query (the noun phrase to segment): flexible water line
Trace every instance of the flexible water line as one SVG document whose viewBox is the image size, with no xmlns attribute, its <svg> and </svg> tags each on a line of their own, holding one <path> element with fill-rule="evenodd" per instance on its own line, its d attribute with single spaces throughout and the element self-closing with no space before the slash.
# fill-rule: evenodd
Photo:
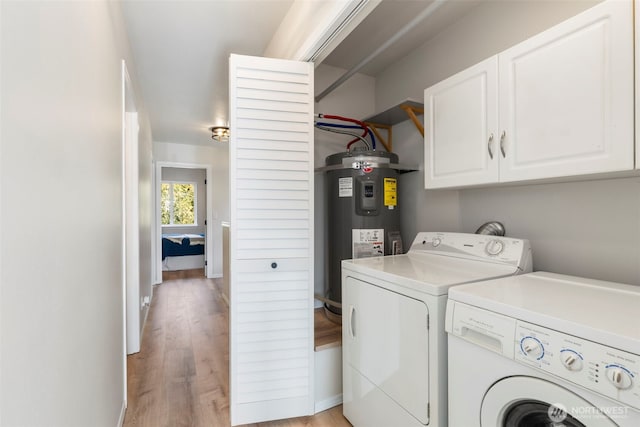
<svg viewBox="0 0 640 427">
<path fill-rule="evenodd" d="M 358 125 L 345 125 L 333 123 L 325 122 L 316 122 L 316 125 L 326 127 L 330 127 L 348 129 L 362 129 L 362 127 Z M 372 144 L 372 149 L 376 151 L 376 141 L 375 137 L 373 133 L 369 131 L 369 135 L 371 139 Z M 347 145 L 347 149 L 349 149 L 351 144 L 357 141 L 352 141 Z"/>
<path fill-rule="evenodd" d="M 364 143 L 368 150 L 371 150 L 371 146 L 369 144 L 367 140 L 360 136 L 351 132 L 343 131 L 333 128 L 320 126 L 316 124 L 315 126 L 316 128 L 330 132 L 343 134 L 352 136 L 356 138 L 354 141 L 356 141 L 360 140 Z M 349 146 L 353 141 L 348 144 L 347 148 L 349 148 Z"/>
</svg>

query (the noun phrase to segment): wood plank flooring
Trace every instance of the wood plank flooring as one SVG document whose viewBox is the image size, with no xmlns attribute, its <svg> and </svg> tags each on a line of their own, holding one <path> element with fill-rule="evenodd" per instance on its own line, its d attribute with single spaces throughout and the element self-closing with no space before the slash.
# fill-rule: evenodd
<svg viewBox="0 0 640 427">
<path fill-rule="evenodd" d="M 328 319 L 323 308 L 316 308 L 314 311 L 314 329 L 315 351 L 323 350 L 331 347 L 340 346 L 342 342 L 342 329 L 340 324 L 335 323 Z"/>
<path fill-rule="evenodd" d="M 229 392 L 228 309 L 221 298 L 219 288 L 222 284 L 210 279 L 188 278 L 164 282 L 156 288 L 143 335 L 141 352 L 128 357 L 128 407 L 125 418 L 124 426 L 159 427 L 229 427 Z M 349 423 L 342 415 L 342 406 L 312 416 L 255 424 L 250 427 L 349 427 Z"/>
<path fill-rule="evenodd" d="M 162 274 L 163 278 L 163 282 L 171 280 L 183 279 L 194 278 L 200 278 L 205 279 L 204 273 L 204 269 L 200 268 L 200 269 L 177 270 L 175 271 L 163 271 Z"/>
</svg>

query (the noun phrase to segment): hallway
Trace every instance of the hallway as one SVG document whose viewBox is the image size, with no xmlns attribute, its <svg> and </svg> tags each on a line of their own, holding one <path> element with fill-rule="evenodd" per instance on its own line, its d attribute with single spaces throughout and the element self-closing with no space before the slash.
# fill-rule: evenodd
<svg viewBox="0 0 640 427">
<path fill-rule="evenodd" d="M 218 287 L 222 285 L 219 280 L 190 278 L 167 281 L 155 287 L 153 300 L 144 331 L 141 351 L 128 357 L 128 406 L 124 426 L 161 427 L 195 426 L 220 427 L 229 427 L 228 320 L 228 309 L 221 297 Z M 255 427 L 294 427 L 311 426 L 316 427 L 351 426 L 342 415 L 342 405 L 312 416 L 259 424 Z"/>
</svg>

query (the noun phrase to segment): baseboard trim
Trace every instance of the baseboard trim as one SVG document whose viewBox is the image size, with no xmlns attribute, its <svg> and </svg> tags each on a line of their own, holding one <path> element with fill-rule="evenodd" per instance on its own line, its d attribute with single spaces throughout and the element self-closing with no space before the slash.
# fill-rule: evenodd
<svg viewBox="0 0 640 427">
<path fill-rule="evenodd" d="M 122 427 L 124 424 L 125 415 L 126 411 L 126 401 L 123 401 L 122 404 L 121 410 L 118 422 L 117 427 Z"/>
<path fill-rule="evenodd" d="M 323 400 L 319 402 L 315 402 L 315 413 L 318 413 L 334 407 L 339 405 L 343 403 L 343 395 L 339 394 Z"/>
<path fill-rule="evenodd" d="M 212 279 L 223 278 L 223 274 L 219 273 L 217 273 L 215 274 L 209 275 L 208 278 Z"/>
</svg>

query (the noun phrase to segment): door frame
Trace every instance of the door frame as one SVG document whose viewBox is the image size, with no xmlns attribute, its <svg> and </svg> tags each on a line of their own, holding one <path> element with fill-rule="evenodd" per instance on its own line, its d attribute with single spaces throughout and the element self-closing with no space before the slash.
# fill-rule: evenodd
<svg viewBox="0 0 640 427">
<path fill-rule="evenodd" d="M 122 268 L 121 273 L 122 287 L 122 341 L 123 385 L 124 407 L 126 408 L 128 399 L 127 364 L 127 355 L 139 351 L 140 345 L 140 312 L 137 303 L 137 299 L 131 295 L 139 295 L 139 267 L 140 263 L 139 248 L 139 215 L 138 190 L 139 182 L 138 169 L 139 129 L 138 116 L 132 82 L 130 78 L 125 60 L 121 60 L 121 95 L 122 99 L 121 136 L 121 195 L 122 199 L 121 214 Z"/>
<path fill-rule="evenodd" d="M 213 242 L 213 166 L 208 164 L 189 163 L 177 162 L 159 161 L 154 163 L 155 170 L 153 183 L 154 191 L 153 199 L 155 224 L 152 248 L 154 249 L 153 254 L 152 266 L 154 274 L 154 284 L 158 284 L 162 283 L 162 243 L 161 238 L 162 232 L 161 217 L 160 213 L 161 205 L 160 195 L 162 178 L 162 168 L 166 167 L 190 169 L 204 169 L 207 183 L 205 191 L 206 197 L 205 258 L 206 263 L 205 270 L 205 277 L 210 278 L 217 277 L 214 275 Z"/>
<path fill-rule="evenodd" d="M 140 300 L 140 219 L 139 190 L 140 181 L 139 176 L 139 125 L 137 112 L 125 112 L 125 153 L 124 164 L 125 186 L 124 199 L 125 220 L 124 224 L 125 236 L 125 259 L 126 303 L 125 307 L 126 313 L 126 354 L 133 354 L 140 351 L 141 342 L 142 304 Z"/>
</svg>

